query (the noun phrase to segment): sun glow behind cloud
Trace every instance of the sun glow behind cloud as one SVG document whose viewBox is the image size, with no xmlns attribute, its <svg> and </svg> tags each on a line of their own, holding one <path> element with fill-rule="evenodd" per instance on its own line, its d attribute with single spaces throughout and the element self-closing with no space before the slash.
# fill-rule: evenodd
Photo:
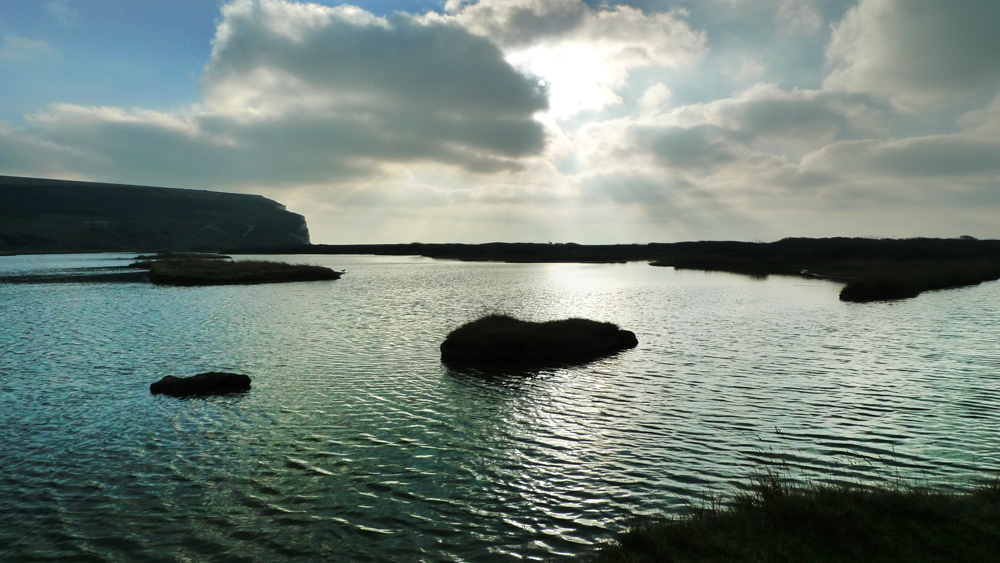
<svg viewBox="0 0 1000 563">
<path fill-rule="evenodd" d="M 540 77 L 541 83 L 548 89 L 549 109 L 546 113 L 556 121 L 572 117 L 583 111 L 596 111 L 621 103 L 622 99 L 615 92 L 615 88 L 620 87 L 626 77 L 624 72 L 606 65 L 601 52 L 597 48 L 583 44 L 541 45 L 509 55 L 507 60 L 527 74 Z"/>
</svg>

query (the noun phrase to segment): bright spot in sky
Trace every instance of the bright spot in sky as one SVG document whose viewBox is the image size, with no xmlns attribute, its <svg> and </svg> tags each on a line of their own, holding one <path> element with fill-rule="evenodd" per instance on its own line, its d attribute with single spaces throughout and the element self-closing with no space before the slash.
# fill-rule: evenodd
<svg viewBox="0 0 1000 563">
<path fill-rule="evenodd" d="M 549 86 L 549 115 L 557 120 L 569 118 L 583 111 L 599 110 L 606 107 L 620 104 L 622 100 L 612 89 L 625 81 L 627 74 L 606 64 L 605 58 L 599 50 L 581 43 L 536 46 L 512 54 L 508 60 L 516 67 L 529 74 L 540 77 L 539 86 Z"/>
</svg>

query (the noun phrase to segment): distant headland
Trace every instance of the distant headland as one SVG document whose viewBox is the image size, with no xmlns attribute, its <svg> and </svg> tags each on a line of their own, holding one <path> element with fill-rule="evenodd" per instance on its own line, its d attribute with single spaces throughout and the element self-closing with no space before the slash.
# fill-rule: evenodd
<svg viewBox="0 0 1000 563">
<path fill-rule="evenodd" d="M 309 234 L 304 216 L 287 211 L 283 205 L 258 195 L 239 194 L 183 189 L 5 176 L 0 176 L 0 254 L 53 253 L 124 251 L 169 251 L 212 250 L 225 247 L 268 247 L 309 244 Z"/>
</svg>

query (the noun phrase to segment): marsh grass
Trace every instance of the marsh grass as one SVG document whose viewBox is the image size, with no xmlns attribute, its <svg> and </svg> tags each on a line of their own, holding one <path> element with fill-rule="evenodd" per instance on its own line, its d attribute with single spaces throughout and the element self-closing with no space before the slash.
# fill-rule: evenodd
<svg viewBox="0 0 1000 563">
<path fill-rule="evenodd" d="M 162 252 L 157 254 L 137 255 L 134 260 L 128 267 L 142 269 L 149 269 L 154 262 L 165 260 L 201 260 L 232 261 L 231 256 L 214 253 L 186 252 Z"/>
<path fill-rule="evenodd" d="M 913 297 L 924 291 L 969 286 L 1000 279 L 1000 263 L 986 260 L 968 260 L 939 262 L 917 261 L 890 263 L 878 263 L 866 269 L 859 269 L 852 280 L 847 283 L 840 293 L 840 300 L 847 301 L 861 302 Z"/>
<path fill-rule="evenodd" d="M 865 302 L 912 298 L 925 291 L 962 287 L 1000 279 L 1000 261 L 989 259 L 933 260 L 868 258 L 803 261 L 773 258 L 756 259 L 752 257 L 715 254 L 687 257 L 670 261 L 656 261 L 651 265 L 710 271 L 722 271 L 746 275 L 761 279 L 773 274 L 824 278 L 845 283 L 839 296 L 842 301 Z"/>
<path fill-rule="evenodd" d="M 489 313 L 452 331 L 441 345 L 442 360 L 447 362 L 490 363 L 527 363 L 545 361 L 583 361 L 620 351 L 637 345 L 635 334 L 622 330 L 616 324 L 579 318 L 540 322 L 524 321 L 503 313 Z"/>
<path fill-rule="evenodd" d="M 195 259 L 168 259 L 154 261 L 150 266 L 150 280 L 155 284 L 192 286 L 199 285 L 244 284 L 329 280 L 339 279 L 341 273 L 322 266 L 289 264 L 275 261 L 235 261 Z"/>
<path fill-rule="evenodd" d="M 779 472 L 768 470 L 754 476 L 748 489 L 738 493 L 728 501 L 713 501 L 706 506 L 692 507 L 691 515 L 644 519 L 583 559 L 593 563 L 624 562 L 888 562 L 981 562 L 1000 561 L 1000 480 L 961 490 L 920 487 L 898 481 L 881 485 L 843 484 L 790 484 Z"/>
</svg>

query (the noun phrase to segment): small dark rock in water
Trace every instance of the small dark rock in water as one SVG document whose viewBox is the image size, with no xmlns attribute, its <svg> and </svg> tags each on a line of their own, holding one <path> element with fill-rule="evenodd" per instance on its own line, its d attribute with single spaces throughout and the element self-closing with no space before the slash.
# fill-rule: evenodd
<svg viewBox="0 0 1000 563">
<path fill-rule="evenodd" d="M 150 385 L 150 393 L 155 394 L 164 394 L 177 397 L 218 394 L 247 391 L 251 389 L 251 380 L 249 376 L 241 374 L 218 372 L 208 372 L 189 377 L 166 376 L 159 381 Z"/>
<path fill-rule="evenodd" d="M 615 324 L 576 318 L 539 323 L 520 320 L 506 315 L 489 315 L 464 325 L 452 331 L 440 346 L 442 362 L 450 363 L 480 365 L 521 363 L 536 364 L 573 362 L 584 362 L 637 346 L 638 342 L 634 332 L 621 329 Z"/>
</svg>

